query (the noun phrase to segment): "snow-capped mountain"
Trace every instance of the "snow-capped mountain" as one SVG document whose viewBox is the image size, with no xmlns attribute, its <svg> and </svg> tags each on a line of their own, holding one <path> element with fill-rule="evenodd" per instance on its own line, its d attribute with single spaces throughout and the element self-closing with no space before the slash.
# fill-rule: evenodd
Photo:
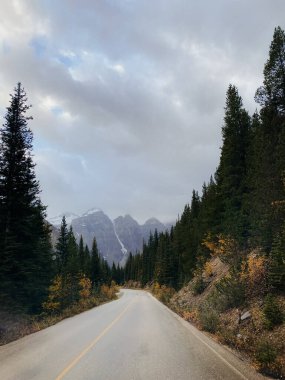
<svg viewBox="0 0 285 380">
<path fill-rule="evenodd" d="M 124 264 L 128 256 L 129 252 L 135 253 L 142 250 L 143 241 L 147 242 L 150 234 L 156 230 L 159 232 L 165 231 L 167 227 L 157 219 L 153 218 L 149 219 L 143 225 L 139 225 L 138 222 L 129 215 L 124 216 L 120 216 L 113 221 L 99 208 L 92 208 L 80 216 L 73 213 L 64 213 L 56 217 L 48 219 L 50 223 L 57 227 L 60 226 L 63 215 L 65 215 L 68 224 L 72 225 L 74 233 L 79 241 L 80 235 L 91 250 L 93 240 L 95 236 L 100 254 L 105 257 L 109 264 L 116 263 Z"/>
<path fill-rule="evenodd" d="M 93 208 L 89 210 L 82 215 L 82 217 L 94 214 L 98 212 L 102 212 L 102 210 L 98 208 Z"/>
<path fill-rule="evenodd" d="M 48 222 L 54 226 L 57 227 L 59 227 L 61 224 L 63 216 L 65 216 L 67 225 L 71 225 L 72 221 L 77 218 L 79 217 L 79 216 L 71 212 L 65 212 L 61 214 L 54 217 L 48 218 Z"/>
</svg>

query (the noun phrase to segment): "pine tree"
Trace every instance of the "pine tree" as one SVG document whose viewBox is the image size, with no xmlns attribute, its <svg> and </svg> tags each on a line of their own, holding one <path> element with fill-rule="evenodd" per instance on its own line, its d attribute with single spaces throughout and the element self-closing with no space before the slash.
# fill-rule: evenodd
<svg viewBox="0 0 285 380">
<path fill-rule="evenodd" d="M 269 283 L 273 288 L 285 291 L 285 222 L 282 229 L 275 237 L 273 243 L 272 249 L 270 254 L 269 277 Z"/>
<path fill-rule="evenodd" d="M 48 227 L 44 220 L 45 214 L 45 208 L 42 204 L 39 196 L 40 192 L 39 184 L 35 174 L 35 165 L 32 158 L 32 149 L 33 135 L 28 126 L 28 121 L 33 118 L 25 116 L 31 106 L 27 104 L 27 99 L 25 91 L 19 82 L 14 91 L 5 118 L 5 123 L 1 129 L 0 152 L 0 263 L 0 292 L 3 302 L 10 301 L 32 311 L 36 311 L 40 306 L 42 301 L 46 294 L 46 290 L 50 280 L 51 264 L 51 250 Z"/>
<path fill-rule="evenodd" d="M 264 85 L 257 90 L 256 95 L 256 101 L 260 104 L 265 108 L 273 108 L 274 113 L 285 114 L 285 33 L 280 27 L 276 27 L 274 31 L 273 38 L 270 48 L 269 54 L 269 58 L 264 68 Z"/>
<path fill-rule="evenodd" d="M 235 86 L 230 85 L 227 92 L 224 122 L 222 130 L 223 138 L 223 144 L 221 154 L 220 163 L 216 173 L 219 211 L 222 224 L 222 232 L 240 240 L 240 242 L 245 242 L 247 238 L 247 231 L 245 219 L 245 215 L 243 215 L 243 199 L 247 189 L 247 185 L 246 181 L 247 175 L 247 157 L 249 142 L 250 119 L 247 113 L 243 107 L 242 100 Z"/>
<path fill-rule="evenodd" d="M 111 270 L 109 266 L 107 261 L 103 258 L 100 258 L 100 277 L 99 284 L 105 284 L 110 285 L 111 281 Z"/>
<path fill-rule="evenodd" d="M 58 270 L 59 273 L 62 274 L 66 271 L 67 262 L 68 258 L 68 237 L 69 237 L 66 220 L 65 216 L 63 216 L 60 229 L 60 233 L 56 246 L 56 254 Z"/>
<path fill-rule="evenodd" d="M 217 234 L 220 232 L 219 229 L 221 222 L 218 218 L 217 205 L 217 186 L 212 176 L 211 176 L 208 184 L 204 183 L 202 188 L 202 192 L 200 208 L 199 217 L 199 228 L 202 239 L 210 233 Z"/>
<path fill-rule="evenodd" d="M 84 272 L 86 276 L 90 278 L 91 263 L 91 259 L 90 252 L 88 245 L 86 243 L 84 251 L 84 260 L 85 266 L 84 268 L 85 272 Z"/>
<path fill-rule="evenodd" d="M 79 288 L 80 270 L 80 266 L 78 250 L 78 246 L 73 231 L 72 226 L 70 226 L 67 236 L 66 253 L 65 265 L 62 272 L 62 281 L 65 292 L 65 298 L 63 301 L 63 305 L 67 306 L 79 300 Z"/>
<path fill-rule="evenodd" d="M 252 196 L 251 200 L 252 208 L 251 217 L 257 242 L 260 244 L 269 252 L 275 235 L 281 228 L 283 217 L 279 215 L 277 218 L 272 204 L 276 201 L 284 200 L 284 196 L 282 178 L 285 165 L 285 33 L 279 26 L 274 30 L 273 40 L 270 47 L 268 60 L 265 65 L 264 72 L 264 81 L 263 86 L 258 89 L 255 98 L 258 103 L 262 105 L 260 113 L 260 117 L 257 124 L 255 120 L 254 148 L 252 178 Z"/>
<path fill-rule="evenodd" d="M 65 258 L 66 263 L 65 265 L 64 272 L 68 273 L 73 277 L 79 276 L 78 275 L 80 271 L 80 265 L 78 249 L 78 245 L 76 241 L 76 239 L 73 232 L 72 226 L 70 226 L 67 236 L 66 243 L 66 260 Z M 61 237 L 63 236 L 62 234 Z M 62 243 L 62 238 L 61 241 Z"/>
<path fill-rule="evenodd" d="M 130 280 L 134 280 L 133 273 L 133 255 L 131 251 L 130 253 L 125 266 L 125 273 L 124 278 L 126 282 Z"/>
<path fill-rule="evenodd" d="M 95 237 L 94 237 L 92 245 L 91 253 L 90 268 L 90 276 L 93 287 L 94 285 L 99 283 L 101 278 L 100 255 L 99 257 L 99 254 L 97 244 Z"/>
<path fill-rule="evenodd" d="M 180 275 L 179 284 L 181 286 L 186 282 L 184 281 L 190 280 L 191 276 L 191 268 L 194 269 L 191 262 L 192 260 L 192 254 L 189 247 L 191 237 L 190 234 L 191 212 L 191 209 L 189 204 L 184 206 L 184 210 L 181 216 L 180 220 L 178 220 L 174 228 L 174 248 L 177 253 L 178 265 Z"/>
<path fill-rule="evenodd" d="M 79 244 L 79 263 L 81 272 L 84 273 L 86 272 L 86 261 L 84 245 L 83 240 L 82 234 L 80 237 Z"/>
</svg>

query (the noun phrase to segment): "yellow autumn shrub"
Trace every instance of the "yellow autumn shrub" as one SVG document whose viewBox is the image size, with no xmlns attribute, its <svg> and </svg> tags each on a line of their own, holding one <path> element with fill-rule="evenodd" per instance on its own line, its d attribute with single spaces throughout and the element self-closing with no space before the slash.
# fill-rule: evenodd
<svg viewBox="0 0 285 380">
<path fill-rule="evenodd" d="M 204 265 L 204 271 L 207 276 L 210 277 L 213 275 L 213 269 L 212 265 L 208 260 Z"/>
<path fill-rule="evenodd" d="M 57 275 L 52 282 L 52 283 L 49 287 L 48 292 L 48 296 L 47 301 L 46 301 L 42 304 L 43 310 L 47 311 L 48 312 L 58 312 L 61 308 L 61 303 L 63 295 L 62 278 L 60 275 Z"/>
<path fill-rule="evenodd" d="M 247 287 L 247 295 L 253 296 L 259 294 L 263 294 L 266 290 L 266 281 L 267 275 L 268 259 L 264 256 L 256 254 L 251 254 L 243 261 L 241 273 L 241 278 L 246 281 Z"/>
<path fill-rule="evenodd" d="M 90 279 L 84 276 L 85 277 L 80 278 L 79 283 L 80 290 L 79 291 L 80 300 L 85 300 L 89 298 L 91 294 L 92 284 Z"/>
<path fill-rule="evenodd" d="M 118 290 L 118 287 L 113 285 L 110 286 L 103 284 L 100 289 L 101 296 L 104 298 L 109 299 L 107 300 L 114 299 L 116 296 L 116 294 Z"/>
<path fill-rule="evenodd" d="M 233 264 L 237 261 L 240 256 L 240 253 L 237 241 L 229 236 L 225 236 L 221 234 L 213 237 L 209 233 L 206 238 L 203 240 L 202 245 L 203 245 L 210 250 L 212 257 L 217 257 L 223 262 L 229 264 Z"/>
</svg>

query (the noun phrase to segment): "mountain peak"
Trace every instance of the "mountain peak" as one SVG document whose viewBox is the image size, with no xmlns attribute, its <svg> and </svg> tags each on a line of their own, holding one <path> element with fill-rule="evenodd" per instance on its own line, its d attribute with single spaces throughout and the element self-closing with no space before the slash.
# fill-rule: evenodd
<svg viewBox="0 0 285 380">
<path fill-rule="evenodd" d="M 101 209 L 97 208 L 93 207 L 95 208 L 92 208 L 85 212 L 82 216 L 86 216 L 94 214 L 99 212 L 103 212 Z"/>
<path fill-rule="evenodd" d="M 150 218 L 147 220 L 146 221 L 144 224 L 147 225 L 151 225 L 164 224 L 162 223 L 157 219 L 153 217 L 151 218 Z"/>
<path fill-rule="evenodd" d="M 71 212 L 64 212 L 56 216 L 49 218 L 48 219 L 49 223 L 57 227 L 61 225 L 62 219 L 64 215 L 66 220 L 67 225 L 70 225 L 73 220 L 79 217 L 78 215 Z"/>
<path fill-rule="evenodd" d="M 128 256 L 127 253 L 131 252 L 134 254 L 142 250 L 143 246 L 143 241 L 148 241 L 151 232 L 158 231 L 159 233 L 166 230 L 166 227 L 157 219 L 153 217 L 147 220 L 144 225 L 140 225 L 132 216 L 128 214 L 118 217 L 113 221 L 99 208 L 93 207 L 80 216 L 69 212 L 66 212 L 56 217 L 49 220 L 54 226 L 59 227 L 61 223 L 62 217 L 64 214 L 68 224 L 72 225 L 75 236 L 79 238 L 81 234 L 85 243 L 91 248 L 95 236 L 100 254 L 108 261 L 111 266 L 113 262 L 124 264 Z"/>
</svg>

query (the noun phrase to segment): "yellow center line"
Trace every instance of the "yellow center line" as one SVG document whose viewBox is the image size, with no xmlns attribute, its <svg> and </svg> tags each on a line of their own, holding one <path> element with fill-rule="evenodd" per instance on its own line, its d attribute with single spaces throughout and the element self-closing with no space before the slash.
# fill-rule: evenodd
<svg viewBox="0 0 285 380">
<path fill-rule="evenodd" d="M 118 322 L 127 311 L 135 299 L 133 299 L 129 304 L 112 322 L 88 345 L 78 356 L 74 358 L 66 368 L 57 376 L 55 380 L 61 380 L 89 351 L 96 345 L 103 336 L 107 334 L 110 329 Z"/>
</svg>

